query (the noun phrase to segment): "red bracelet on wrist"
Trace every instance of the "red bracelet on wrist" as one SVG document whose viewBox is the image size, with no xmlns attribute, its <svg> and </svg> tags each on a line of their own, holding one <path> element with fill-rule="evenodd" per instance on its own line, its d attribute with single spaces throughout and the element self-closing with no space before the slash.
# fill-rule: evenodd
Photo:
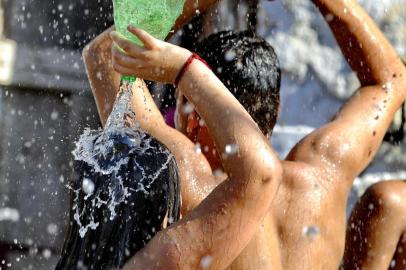
<svg viewBox="0 0 406 270">
<path fill-rule="evenodd" d="M 177 88 L 179 84 L 184 75 L 189 67 L 193 62 L 194 60 L 198 60 L 202 62 L 204 64 L 211 70 L 211 69 L 207 62 L 204 60 L 197 54 L 193 52 L 192 53 L 192 54 L 185 63 L 177 76 L 175 81 L 174 84 Z"/>
</svg>

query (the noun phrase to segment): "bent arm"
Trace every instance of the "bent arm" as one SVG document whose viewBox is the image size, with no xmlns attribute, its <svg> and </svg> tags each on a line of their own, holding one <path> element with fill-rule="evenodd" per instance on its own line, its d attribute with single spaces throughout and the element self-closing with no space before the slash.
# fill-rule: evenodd
<svg viewBox="0 0 406 270">
<path fill-rule="evenodd" d="M 112 69 L 111 52 L 112 41 L 108 34 L 114 30 L 114 26 L 112 26 L 96 38 L 86 46 L 82 53 L 83 58 L 87 74 L 89 80 L 93 95 L 95 99 L 101 121 L 104 126 L 112 110 L 120 85 L 120 75 Z"/>
<path fill-rule="evenodd" d="M 332 122 L 312 134 L 306 139 L 291 153 L 290 158 L 303 160 L 314 164 L 332 167 L 346 174 L 337 176 L 342 179 L 349 179 L 350 185 L 355 176 L 359 174 L 374 157 L 393 118 L 395 113 L 406 98 L 406 70 L 395 51 L 383 34 L 364 10 L 353 0 L 312 0 L 325 17 L 331 28 L 345 57 L 360 79 L 362 86 L 357 92 L 342 108 Z"/>
<path fill-rule="evenodd" d="M 164 144 L 174 156 L 178 165 L 181 182 L 182 208 L 182 214 L 185 214 L 197 206 L 218 184 L 212 173 L 210 166 L 202 154 L 195 151 L 195 145 L 184 135 L 166 124 L 147 87 L 143 81 L 138 79 L 133 87 L 132 109 L 135 113 L 137 122 L 139 123 L 141 128 Z"/>
<path fill-rule="evenodd" d="M 182 209 L 182 213 L 184 214 L 197 206 L 215 187 L 218 183 L 212 175 L 210 166 L 202 154 L 196 153 L 194 144 L 180 132 L 170 127 L 166 124 L 147 87 L 143 81 L 138 79 L 133 87 L 133 91 L 132 108 L 135 113 L 137 123 L 149 134 L 157 139 L 165 145 L 171 152 L 174 156 L 178 164 L 181 181 Z M 87 46 L 83 53 L 83 56 L 91 88 L 98 108 L 100 118 L 103 126 L 110 114 L 118 92 L 120 83 L 120 76 L 112 67 L 112 55 L 111 51 L 112 41 L 108 34 L 112 31 L 112 27 L 99 36 Z"/>
<path fill-rule="evenodd" d="M 202 13 L 206 11 L 212 6 L 220 0 L 185 0 L 185 2 L 183 12 L 178 18 L 173 28 L 175 32 L 181 28 L 187 23 L 195 16 L 199 13 Z"/>
<path fill-rule="evenodd" d="M 223 156 L 222 162 L 229 179 L 218 186 L 201 204 L 178 223 L 166 230 L 159 233 L 142 251 L 138 253 L 125 269 L 144 269 L 149 266 L 153 269 L 199 269 L 202 262 L 210 261 L 207 269 L 224 269 L 235 259 L 248 243 L 253 236 L 270 206 L 278 187 L 281 176 L 281 164 L 255 123 L 244 109 L 213 73 L 208 70 L 206 66 L 199 61 L 194 61 L 185 75 L 179 86 L 180 90 L 193 104 L 206 123 L 220 153 L 230 144 L 238 145 L 238 154 Z"/>
</svg>

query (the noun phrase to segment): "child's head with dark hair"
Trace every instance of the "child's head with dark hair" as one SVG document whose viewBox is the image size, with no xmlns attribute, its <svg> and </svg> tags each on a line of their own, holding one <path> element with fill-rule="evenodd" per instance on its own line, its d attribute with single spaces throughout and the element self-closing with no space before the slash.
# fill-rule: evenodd
<svg viewBox="0 0 406 270">
<path fill-rule="evenodd" d="M 195 51 L 205 60 L 206 60 L 217 76 L 225 85 L 250 114 L 264 134 L 271 133 L 277 119 L 279 109 L 281 76 L 278 59 L 272 47 L 268 42 L 251 31 L 236 32 L 228 31 L 215 34 L 200 42 Z"/>
<path fill-rule="evenodd" d="M 218 33 L 210 36 L 201 42 L 196 46 L 195 50 L 209 65 L 217 76 L 225 85 L 243 106 L 251 116 L 265 135 L 270 135 L 277 119 L 279 108 L 280 97 L 279 92 L 281 81 L 281 74 L 277 57 L 271 45 L 251 31 L 236 32 L 228 31 Z M 220 168 L 221 163 L 213 142 L 206 127 L 199 124 L 199 117 L 196 112 L 184 112 L 183 107 L 186 101 L 182 94 L 177 92 L 177 101 L 176 127 L 187 135 L 193 142 L 198 143 L 202 146 L 203 152 L 213 169 Z"/>
</svg>

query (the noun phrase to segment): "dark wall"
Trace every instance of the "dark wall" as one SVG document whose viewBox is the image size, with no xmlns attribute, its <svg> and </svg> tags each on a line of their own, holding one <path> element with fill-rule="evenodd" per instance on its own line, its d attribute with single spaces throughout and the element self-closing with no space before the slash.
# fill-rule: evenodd
<svg viewBox="0 0 406 270">
<path fill-rule="evenodd" d="M 7 36 L 12 39 L 23 45 L 40 46 L 42 47 L 57 46 L 61 48 L 76 49 L 81 48 L 104 29 L 113 24 L 112 13 L 112 1 L 106 0 L 5 0 L 6 18 L 5 28 Z"/>
<path fill-rule="evenodd" d="M 86 127 L 98 128 L 99 121 L 95 104 L 89 88 L 81 57 L 81 48 L 99 33 L 112 24 L 110 1 L 72 0 L 53 1 L 49 0 L 2 0 L 5 13 L 5 36 L 17 42 L 17 53 L 12 84 L 7 86 L 0 85 L 0 212 L 6 208 L 18 210 L 19 217 L 17 221 L 0 221 L 0 259 L 12 264 L 11 269 L 53 269 L 63 242 L 69 207 L 69 190 L 66 186 L 69 181 L 75 181 L 72 152 L 75 142 Z"/>
</svg>

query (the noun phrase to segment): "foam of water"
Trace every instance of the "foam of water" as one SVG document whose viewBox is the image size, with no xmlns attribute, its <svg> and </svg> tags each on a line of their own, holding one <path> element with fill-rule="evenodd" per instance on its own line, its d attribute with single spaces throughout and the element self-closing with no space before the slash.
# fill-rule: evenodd
<svg viewBox="0 0 406 270">
<path fill-rule="evenodd" d="M 135 118 L 135 113 L 131 110 L 132 88 L 132 83 L 128 82 L 124 82 L 121 88 L 115 105 L 104 130 L 94 130 L 86 129 L 76 144 L 76 149 L 72 152 L 76 161 L 83 162 L 91 168 L 92 173 L 110 176 L 111 183 L 108 183 L 108 195 L 94 188 L 95 183 L 87 176 L 82 176 L 80 188 L 76 189 L 70 188 L 74 194 L 73 205 L 74 215 L 74 219 L 80 228 L 79 233 L 82 238 L 84 238 L 89 229 L 95 230 L 99 225 L 94 216 L 88 214 L 85 216 L 81 213 L 78 205 L 81 191 L 85 194 L 84 199 L 86 203 L 94 208 L 106 207 L 110 212 L 110 220 L 114 220 L 117 214 L 116 207 L 122 203 L 126 203 L 126 199 L 134 192 L 142 192 L 147 193 L 147 190 L 154 182 L 171 161 L 172 155 L 168 154 L 167 159 L 163 166 L 152 175 L 148 175 L 144 170 L 142 166 L 137 164 L 135 169 L 141 172 L 142 178 L 138 183 L 138 188 L 129 188 L 122 176 L 121 167 L 129 162 L 129 156 L 135 152 L 142 153 L 153 147 L 150 145 L 151 137 L 147 136 L 140 128 L 133 129 L 126 126 L 136 126 L 134 123 L 130 124 Z"/>
<path fill-rule="evenodd" d="M 114 154 L 116 154 L 114 142 L 111 137 L 125 136 L 127 134 L 135 135 L 131 139 L 131 144 L 136 147 L 126 154 L 131 154 L 134 150 L 139 150 L 142 138 L 144 133 L 140 130 L 134 130 L 126 127 L 126 124 L 133 119 L 135 119 L 135 114 L 131 109 L 132 87 L 132 83 L 124 83 L 120 90 L 120 91 L 117 101 L 111 114 L 107 121 L 105 129 L 103 131 L 86 129 L 76 144 L 76 147 L 73 153 L 75 160 L 85 162 L 94 168 L 95 171 L 103 174 L 108 175 L 115 171 L 116 173 L 122 165 L 128 163 L 128 156 L 119 156 L 116 160 L 112 160 Z"/>
</svg>

